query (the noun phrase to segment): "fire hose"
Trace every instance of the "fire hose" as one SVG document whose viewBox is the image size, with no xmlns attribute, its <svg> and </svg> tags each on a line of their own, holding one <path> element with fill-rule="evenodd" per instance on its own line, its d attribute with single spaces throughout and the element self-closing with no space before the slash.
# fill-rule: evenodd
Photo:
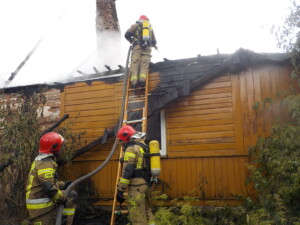
<svg viewBox="0 0 300 225">
<path fill-rule="evenodd" d="M 69 185 L 65 191 L 65 194 L 68 195 L 68 194 L 73 187 L 79 183 L 94 175 L 104 168 L 106 165 L 110 160 L 116 149 L 116 147 L 118 143 L 118 139 L 116 138 L 112 148 L 108 156 L 102 164 L 93 171 L 81 177 L 74 181 Z M 119 122 L 117 128 L 117 130 L 119 130 L 122 124 L 125 105 L 126 88 L 128 73 L 128 67 L 130 55 L 132 49 L 131 45 L 128 50 L 126 65 L 124 73 L 124 77 L 123 94 L 123 98 L 121 112 Z M 54 225 L 61 225 L 63 209 L 64 209 L 64 205 L 62 204 L 58 206 L 58 207 L 56 219 L 56 224 Z"/>
</svg>

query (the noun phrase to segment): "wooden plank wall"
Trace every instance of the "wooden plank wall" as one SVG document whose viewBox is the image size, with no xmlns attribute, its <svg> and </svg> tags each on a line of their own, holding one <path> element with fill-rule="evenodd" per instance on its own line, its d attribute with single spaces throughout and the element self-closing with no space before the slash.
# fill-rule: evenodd
<svg viewBox="0 0 300 225">
<path fill-rule="evenodd" d="M 248 160 L 248 147 L 255 145 L 258 136 L 265 136 L 269 134 L 271 122 L 281 111 L 276 106 L 257 111 L 253 109 L 254 103 L 266 98 L 277 99 L 278 90 L 288 89 L 290 70 L 276 66 L 254 68 L 240 74 L 230 74 L 217 78 L 195 91 L 189 96 L 182 98 L 171 104 L 166 108 L 167 138 L 167 158 L 163 160 L 161 180 L 168 185 L 167 194 L 171 197 L 183 197 L 195 190 L 198 197 L 204 197 L 204 204 L 220 204 L 220 199 L 232 204 L 238 196 L 246 196 L 249 191 L 245 184 L 247 173 L 245 165 Z"/>
<path fill-rule="evenodd" d="M 275 107 L 261 111 L 252 110 L 255 102 L 268 97 L 275 98 L 279 89 L 289 87 L 289 69 L 277 66 L 270 66 L 251 69 L 241 74 L 229 74 L 216 78 L 194 92 L 189 96 L 181 98 L 166 107 L 167 143 L 167 157 L 162 159 L 162 173 L 160 177 L 166 185 L 164 187 L 167 195 L 173 198 L 180 198 L 193 192 L 199 197 L 204 197 L 202 204 L 211 205 L 218 205 L 222 203 L 235 203 L 237 196 L 246 196 L 248 192 L 245 182 L 247 175 L 245 164 L 248 160 L 247 153 L 249 146 L 254 145 L 258 136 L 268 134 L 272 120 L 280 110 Z M 104 82 L 98 81 L 89 85 L 85 83 L 78 83 L 66 86 L 65 90 L 62 94 L 62 114 L 69 113 L 73 119 L 80 113 L 74 125 L 76 131 L 87 130 L 86 140 L 90 141 L 102 135 L 104 128 L 115 126 L 118 120 L 121 103 L 122 83 L 108 84 Z M 112 199 L 116 176 L 118 151 L 109 164 L 100 172 L 92 178 L 96 192 L 96 196 L 105 199 Z M 89 172 L 101 164 L 108 154 L 112 146 L 113 140 L 103 146 L 83 155 L 71 166 L 70 173 L 80 176 Z M 159 82 L 159 73 L 150 74 L 150 93 Z M 163 188 L 159 186 L 157 190 Z"/>
<path fill-rule="evenodd" d="M 112 83 L 107 83 L 105 81 L 96 81 L 91 84 L 81 82 L 65 86 L 64 92 L 62 92 L 61 97 L 62 102 L 61 107 L 61 116 L 68 113 L 73 123 L 72 129 L 73 127 L 74 132 L 86 131 L 86 135 L 84 136 L 82 146 L 102 136 L 105 128 L 110 129 L 117 125 L 117 123 L 121 109 L 123 89 L 123 83 L 121 78 L 120 82 Z M 114 140 L 110 140 L 107 144 L 101 146 L 90 151 L 73 161 L 72 165 L 67 167 L 66 176 L 75 179 L 90 172 L 98 167 L 105 160 L 112 148 Z M 118 146 L 116 151 L 111 160 L 104 169 L 91 178 L 96 192 L 96 196 L 103 198 L 112 198 L 116 182 L 117 166 L 120 146 Z M 154 73 L 150 75 L 149 86 L 149 91 L 153 90 L 159 81 L 159 73 Z"/>
</svg>

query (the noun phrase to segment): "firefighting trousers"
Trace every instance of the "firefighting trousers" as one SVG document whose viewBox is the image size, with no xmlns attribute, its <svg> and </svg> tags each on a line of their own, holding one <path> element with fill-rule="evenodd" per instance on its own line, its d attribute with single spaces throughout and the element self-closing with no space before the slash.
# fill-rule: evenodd
<svg viewBox="0 0 300 225">
<path fill-rule="evenodd" d="M 132 224 L 133 225 L 147 225 L 152 223 L 153 221 L 153 214 L 151 208 L 151 188 L 146 184 L 142 185 L 130 185 L 128 188 L 128 195 L 129 199 L 128 200 L 129 218 Z"/>
<path fill-rule="evenodd" d="M 30 218 L 33 225 L 55 225 L 56 219 L 56 209 L 55 209 L 52 207 L 47 207 L 49 208 L 37 209 L 28 209 L 29 217 Z M 66 219 L 67 223 L 65 224 L 70 225 L 72 225 L 75 213 L 76 204 L 75 206 L 75 204 L 64 208 L 63 213 L 63 219 Z"/>
<path fill-rule="evenodd" d="M 141 45 L 136 45 L 133 49 L 132 51 L 130 68 L 130 72 L 131 76 L 130 75 L 131 85 L 135 87 L 138 83 L 141 85 L 145 84 L 145 82 L 149 69 L 149 65 L 151 58 L 151 47 L 149 47 L 144 49 L 139 46 Z"/>
</svg>

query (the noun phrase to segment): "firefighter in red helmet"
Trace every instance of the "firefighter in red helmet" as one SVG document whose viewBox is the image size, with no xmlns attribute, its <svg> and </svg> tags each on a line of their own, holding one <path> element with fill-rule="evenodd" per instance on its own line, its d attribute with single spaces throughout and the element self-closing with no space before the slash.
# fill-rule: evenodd
<svg viewBox="0 0 300 225">
<path fill-rule="evenodd" d="M 156 47 L 157 42 L 154 33 L 153 29 L 151 25 L 147 16 L 141 15 L 138 21 L 134 24 L 127 30 L 125 34 L 125 38 L 132 44 L 132 51 L 130 69 L 130 74 L 131 88 L 135 88 L 138 85 L 144 87 L 149 68 L 149 64 L 151 59 L 151 47 Z"/>
<path fill-rule="evenodd" d="M 64 142 L 64 138 L 60 134 L 53 132 L 49 132 L 42 136 L 40 140 L 39 154 L 32 163 L 28 178 L 26 189 L 26 207 L 29 214 L 29 218 L 33 225 L 55 225 L 55 209 L 58 204 L 64 204 L 65 206 L 63 214 L 65 219 L 67 220 L 67 225 L 71 225 L 73 223 L 73 219 L 75 212 L 75 204 L 77 197 L 77 193 L 72 190 L 66 195 L 64 191 L 71 182 L 58 181 L 57 172 L 56 155 L 59 154 L 61 147 Z"/>
<path fill-rule="evenodd" d="M 129 199 L 128 203 L 129 213 L 129 218 L 133 225 L 139 225 L 154 224 L 153 216 L 151 208 L 151 203 L 150 199 L 151 193 L 151 175 L 149 157 L 146 156 L 149 155 L 149 151 L 148 146 L 144 143 L 145 133 L 137 132 L 132 126 L 128 125 L 124 125 L 117 133 L 117 137 L 124 142 L 124 147 L 125 151 L 124 155 L 123 164 L 122 176 L 121 176 L 117 186 L 118 191 L 117 194 L 117 201 L 121 203 L 125 201 L 123 195 L 128 187 L 128 195 Z"/>
</svg>

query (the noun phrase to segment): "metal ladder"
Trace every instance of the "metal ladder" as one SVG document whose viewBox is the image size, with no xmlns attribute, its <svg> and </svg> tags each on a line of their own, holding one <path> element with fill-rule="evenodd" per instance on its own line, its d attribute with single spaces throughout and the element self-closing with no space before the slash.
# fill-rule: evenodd
<svg viewBox="0 0 300 225">
<path fill-rule="evenodd" d="M 125 106 L 123 118 L 123 125 L 129 125 L 133 126 L 136 131 L 146 132 L 147 128 L 147 123 L 148 101 L 148 79 L 149 75 L 147 75 L 145 85 L 145 87 L 130 88 L 130 78 L 127 79 L 127 85 L 125 100 Z M 117 175 L 115 188 L 113 204 L 112 209 L 111 221 L 110 225 L 115 225 L 116 214 L 124 214 L 128 213 L 128 209 L 121 209 L 121 206 L 117 211 L 117 205 L 118 203 L 116 199 L 117 189 L 117 184 L 118 184 L 122 169 L 122 165 L 119 161 L 118 166 Z M 120 154 L 119 158 L 123 158 L 123 147 L 121 146 L 120 150 Z"/>
</svg>

